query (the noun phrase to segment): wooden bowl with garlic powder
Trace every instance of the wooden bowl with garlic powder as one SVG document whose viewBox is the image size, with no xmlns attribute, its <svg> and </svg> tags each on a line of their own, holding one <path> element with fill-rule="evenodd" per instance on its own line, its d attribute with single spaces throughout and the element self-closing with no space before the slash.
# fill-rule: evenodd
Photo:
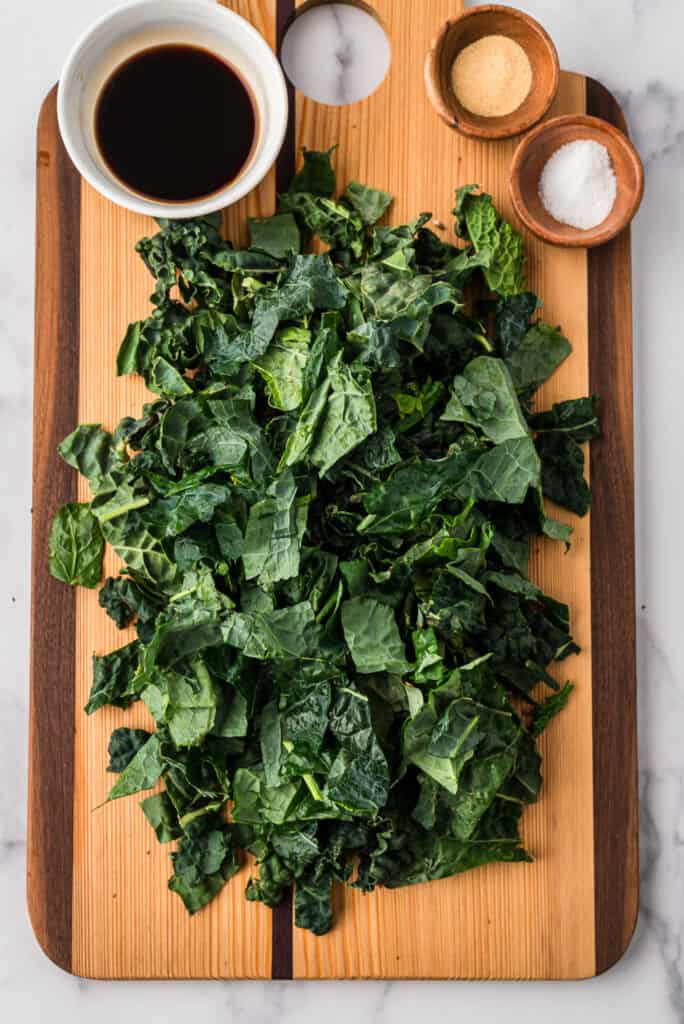
<svg viewBox="0 0 684 1024">
<path fill-rule="evenodd" d="M 548 111 L 557 93 L 560 79 L 558 54 L 551 38 L 537 21 L 517 9 L 501 5 L 484 5 L 469 9 L 458 18 L 447 21 L 436 35 L 426 58 L 425 75 L 427 93 L 434 108 L 447 124 L 465 135 L 481 139 L 502 139 L 520 134 L 536 124 Z"/>
</svg>

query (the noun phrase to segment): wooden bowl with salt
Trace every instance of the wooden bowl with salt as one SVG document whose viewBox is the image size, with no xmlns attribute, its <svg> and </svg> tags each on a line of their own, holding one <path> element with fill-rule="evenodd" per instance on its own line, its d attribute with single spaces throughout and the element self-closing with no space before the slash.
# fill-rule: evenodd
<svg viewBox="0 0 684 1024">
<path fill-rule="evenodd" d="M 428 96 L 439 116 L 451 127 L 468 136 L 486 140 L 502 139 L 520 134 L 536 124 L 548 111 L 558 91 L 560 74 L 558 54 L 551 38 L 537 21 L 517 9 L 501 5 L 482 5 L 468 10 L 457 18 L 447 21 L 435 36 L 426 59 L 425 79 Z M 530 63 L 532 75 L 531 88 L 516 110 L 501 116 L 484 116 L 468 110 L 456 96 L 452 81 L 452 68 L 460 53 L 472 44 L 491 36 L 503 36 L 518 44 L 524 51 Z"/>
<path fill-rule="evenodd" d="M 528 229 L 548 243 L 561 246 L 591 248 L 614 239 L 630 222 L 640 206 L 644 187 L 644 173 L 640 157 L 628 137 L 616 127 L 602 119 L 585 115 L 564 115 L 547 121 L 538 126 L 521 141 L 514 155 L 509 184 L 511 198 L 516 212 Z M 589 229 L 582 229 L 557 221 L 544 206 L 539 189 L 542 173 L 547 162 L 561 147 L 580 140 L 588 140 L 598 143 L 607 150 L 615 177 L 615 201 L 609 213 L 601 223 Z"/>
</svg>

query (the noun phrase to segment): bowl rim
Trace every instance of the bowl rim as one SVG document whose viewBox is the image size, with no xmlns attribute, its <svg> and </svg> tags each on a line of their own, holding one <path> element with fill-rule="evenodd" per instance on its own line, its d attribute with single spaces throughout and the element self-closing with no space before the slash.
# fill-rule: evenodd
<svg viewBox="0 0 684 1024">
<path fill-rule="evenodd" d="M 504 4 L 482 4 L 466 10 L 456 17 L 446 20 L 432 38 L 425 62 L 424 75 L 427 94 L 432 105 L 440 117 L 451 127 L 464 136 L 484 140 L 497 140 L 514 137 L 527 131 L 535 125 L 547 114 L 557 95 L 560 84 L 560 62 L 556 46 L 550 35 L 540 22 L 522 10 Z M 439 78 L 438 57 L 445 38 L 454 25 L 491 13 L 504 14 L 525 24 L 542 39 L 549 55 L 552 73 L 550 94 L 541 111 L 515 121 L 516 110 L 503 118 L 496 126 L 487 127 L 458 119 L 445 102 L 438 84 Z"/>
<path fill-rule="evenodd" d="M 268 71 L 274 93 L 272 114 L 271 129 L 264 141 L 263 149 L 254 156 L 238 178 L 210 195 L 180 202 L 149 199 L 128 188 L 114 177 L 93 175 L 89 166 L 81 160 L 68 123 L 67 105 L 81 54 L 90 41 L 120 17 L 160 5 L 158 0 L 126 0 L 105 12 L 86 26 L 71 46 L 62 67 L 57 89 L 57 119 L 63 144 L 78 173 L 99 193 L 116 204 L 133 212 L 155 217 L 182 219 L 203 216 L 226 208 L 238 202 L 259 185 L 273 166 L 282 147 L 287 129 L 289 113 L 289 100 L 287 86 L 279 60 L 264 37 L 249 21 L 231 9 L 209 0 L 198 0 L 194 12 L 186 0 L 165 0 L 169 11 L 191 14 L 201 11 L 203 16 L 221 20 L 221 24 L 237 26 L 262 53 L 269 66 Z"/>
<path fill-rule="evenodd" d="M 544 241 L 557 246 L 569 248 L 592 248 L 614 239 L 628 226 L 640 207 L 644 191 L 644 168 L 637 150 L 628 135 L 616 126 L 601 118 L 586 114 L 565 114 L 547 120 L 533 128 L 519 143 L 514 153 L 509 176 L 509 192 L 516 214 L 529 230 Z M 522 165 L 530 150 L 542 135 L 561 126 L 573 126 L 591 130 L 593 139 L 600 142 L 600 137 L 609 136 L 617 146 L 621 147 L 628 156 L 635 175 L 636 188 L 623 217 L 611 227 L 604 227 L 606 220 L 594 228 L 585 230 L 557 223 L 572 234 L 568 237 L 548 227 L 533 216 L 523 199 L 520 183 Z"/>
</svg>

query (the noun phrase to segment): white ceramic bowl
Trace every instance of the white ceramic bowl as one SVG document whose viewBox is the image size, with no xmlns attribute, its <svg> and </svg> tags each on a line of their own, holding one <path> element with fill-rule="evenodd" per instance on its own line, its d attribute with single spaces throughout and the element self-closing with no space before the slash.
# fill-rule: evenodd
<svg viewBox="0 0 684 1024">
<path fill-rule="evenodd" d="M 287 123 L 288 105 L 286 84 L 278 60 L 260 33 L 242 17 L 210 0 L 140 0 L 116 9 L 93 24 L 77 41 L 64 66 L 58 88 L 57 106 L 59 126 L 66 149 L 80 173 L 95 189 L 114 202 L 137 212 L 157 217 L 182 218 L 200 216 L 235 203 L 256 187 L 272 166 L 282 145 Z M 161 202 L 142 196 L 127 188 L 107 167 L 99 153 L 94 131 L 95 108 L 99 93 L 115 68 L 135 53 L 153 46 L 182 43 L 203 47 L 222 58 L 237 70 L 250 87 L 257 109 L 258 133 L 251 157 L 236 180 L 209 196 L 187 202 Z"/>
</svg>

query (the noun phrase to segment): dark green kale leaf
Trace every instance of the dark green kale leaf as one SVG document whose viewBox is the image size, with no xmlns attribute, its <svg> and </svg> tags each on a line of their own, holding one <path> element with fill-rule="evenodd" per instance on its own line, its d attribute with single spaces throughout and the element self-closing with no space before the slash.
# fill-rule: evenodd
<svg viewBox="0 0 684 1024">
<path fill-rule="evenodd" d="M 539 458 L 532 439 L 527 435 L 506 440 L 487 450 L 470 466 L 464 479 L 459 485 L 459 493 L 465 498 L 470 497 L 489 502 L 502 502 L 519 505 L 523 503 L 530 487 L 539 486 L 540 470 Z"/>
<path fill-rule="evenodd" d="M 388 193 L 353 181 L 349 183 L 343 197 L 354 209 L 359 215 L 365 225 L 371 226 L 381 219 L 393 201 L 393 197 Z"/>
<path fill-rule="evenodd" d="M 277 214 L 269 218 L 260 219 L 250 218 L 249 223 L 252 249 L 263 252 L 277 259 L 283 259 L 290 255 L 299 253 L 301 243 L 298 229 L 293 215 L 287 214 Z"/>
<path fill-rule="evenodd" d="M 308 193 L 290 193 L 280 198 L 279 207 L 280 211 L 291 211 L 295 216 L 303 236 L 308 241 L 312 235 L 317 235 L 321 240 L 329 245 L 337 260 L 344 260 L 348 262 L 361 256 L 365 242 L 365 227 L 361 218 L 350 205 L 328 198 L 315 196 Z"/>
<path fill-rule="evenodd" d="M 194 829 L 180 840 L 177 851 L 171 855 L 174 870 L 169 882 L 169 889 L 179 895 L 189 913 L 194 914 L 214 898 L 228 879 L 238 871 L 239 865 L 234 847 L 231 827 L 209 817 L 200 828 Z"/>
<path fill-rule="evenodd" d="M 336 179 L 332 164 L 331 157 L 336 147 L 332 146 L 327 152 L 319 152 L 302 147 L 303 163 L 301 170 L 293 177 L 289 190 L 290 193 L 306 193 L 316 196 L 331 197 L 335 191 L 336 185 Z"/>
<path fill-rule="evenodd" d="M 591 397 L 572 400 L 554 404 L 550 411 L 533 414 L 529 417 L 529 425 L 537 434 L 537 449 L 541 459 L 542 490 L 545 496 L 579 515 L 584 515 L 589 507 L 591 499 L 589 487 L 584 477 L 584 453 L 579 443 L 595 439 L 600 434 L 596 409 L 597 398 Z M 554 530 L 549 534 L 554 537 Z"/>
<path fill-rule="evenodd" d="M 371 892 L 377 884 L 392 888 L 445 878 L 495 861 L 510 862 L 530 862 L 531 858 L 522 847 L 514 814 L 506 807 L 506 814 L 502 821 L 493 820 L 494 835 L 471 840 L 463 840 L 434 832 L 426 832 L 417 824 L 403 822 L 399 819 L 393 819 L 384 832 L 379 835 L 377 846 L 361 864 L 357 886 Z"/>
<path fill-rule="evenodd" d="M 525 280 L 525 255 L 521 236 L 505 221 L 498 214 L 489 195 L 475 192 L 477 186 L 467 185 L 457 190 L 455 208 L 453 212 L 456 219 L 456 234 L 470 242 L 476 254 L 482 261 L 483 273 L 489 289 L 504 297 L 523 292 Z"/>
<path fill-rule="evenodd" d="M 52 575 L 58 580 L 73 585 L 81 585 L 93 590 L 99 583 L 102 576 L 102 561 L 104 550 L 104 540 L 97 520 L 87 504 L 68 503 L 62 506 L 53 520 L 49 541 L 49 568 Z"/>
<path fill-rule="evenodd" d="M 192 672 L 185 675 L 172 671 L 154 673 L 152 681 L 143 688 L 140 695 L 158 726 L 166 728 L 171 739 L 177 748 L 193 746 L 201 743 L 214 726 L 219 705 L 219 691 L 207 668 L 198 657 L 193 663 Z"/>
<path fill-rule="evenodd" d="M 473 447 L 463 451 L 458 451 L 439 460 L 424 460 L 398 468 L 386 481 L 377 484 L 362 498 L 368 515 L 358 524 L 358 531 L 365 534 L 408 535 L 433 512 L 442 500 L 453 493 L 478 461 L 481 449 Z"/>
<path fill-rule="evenodd" d="M 111 734 L 108 747 L 109 759 L 108 772 L 121 773 L 128 765 L 140 748 L 146 743 L 150 736 L 149 732 L 145 730 L 121 727 L 114 730 Z"/>
<path fill-rule="evenodd" d="M 521 292 L 517 294 L 498 298 L 495 307 L 495 329 L 499 352 L 504 359 L 509 357 L 520 345 L 531 325 L 532 317 L 541 305 L 537 296 L 530 292 Z"/>
<path fill-rule="evenodd" d="M 297 497 L 297 485 L 291 471 L 287 470 L 266 490 L 266 497 L 251 507 L 242 545 L 242 561 L 246 580 L 256 579 L 260 586 L 265 587 L 278 581 L 291 579 L 299 574 L 301 545 L 306 529 L 309 499 Z"/>
<path fill-rule="evenodd" d="M 88 702 L 85 707 L 86 714 L 90 714 L 108 704 L 122 708 L 128 707 L 138 697 L 133 688 L 133 680 L 139 665 L 140 643 L 135 641 L 104 656 L 93 656 L 93 682 Z"/>
<path fill-rule="evenodd" d="M 329 730 L 340 745 L 328 775 L 327 796 L 351 815 L 375 816 L 381 811 L 387 800 L 390 779 L 387 761 L 374 730 L 370 702 L 366 695 L 352 687 L 347 686 L 338 688 L 329 712 Z"/>
<path fill-rule="evenodd" d="M 122 515 L 104 525 L 103 533 L 129 572 L 145 586 L 163 594 L 170 594 L 176 589 L 178 580 L 178 569 L 162 539 L 155 536 L 132 514 L 122 513 Z"/>
<path fill-rule="evenodd" d="M 509 440 L 528 436 L 528 430 L 506 364 L 500 359 L 480 355 L 465 367 L 462 375 L 454 378 L 450 399 L 442 416 L 444 420 L 460 422 L 475 426 L 496 444 Z"/>
<path fill-rule="evenodd" d="M 571 693 L 574 688 L 573 684 L 568 682 L 561 690 L 547 697 L 543 704 L 538 705 L 535 707 L 531 733 L 535 736 L 540 735 L 546 728 L 551 720 L 566 706 Z"/>
<path fill-rule="evenodd" d="M 345 193 L 337 200 L 332 198 L 335 188 L 335 177 L 331 162 L 332 149 L 324 153 L 318 153 L 303 148 L 303 168 L 294 178 L 287 193 L 279 197 L 278 209 L 281 216 L 294 215 L 305 242 L 314 234 L 330 246 L 336 261 L 346 264 L 359 259 L 370 242 L 368 229 L 380 219 L 392 201 L 392 197 L 387 193 L 355 182 L 350 183 Z"/>
<path fill-rule="evenodd" d="M 144 744 L 138 749 L 133 757 L 122 771 L 117 781 L 110 791 L 107 800 L 111 801 L 153 787 L 158 781 L 163 770 L 162 745 L 157 733 L 150 735 Z"/>
<path fill-rule="evenodd" d="M 111 471 L 121 466 L 123 460 L 111 434 L 102 430 L 99 424 L 78 426 L 59 446 L 59 453 L 66 463 L 76 469 L 88 479 L 93 494 L 109 488 Z"/>
<path fill-rule="evenodd" d="M 584 452 L 572 435 L 568 433 L 554 431 L 539 434 L 536 444 L 541 462 L 541 482 L 544 495 L 563 507 L 567 508 L 579 515 L 584 515 L 588 510 L 591 500 L 590 489 L 584 477 Z"/>
<path fill-rule="evenodd" d="M 146 623 L 154 620 L 163 606 L 162 602 L 153 592 L 146 590 L 129 577 L 108 577 L 99 594 L 99 603 L 107 612 L 119 629 L 126 628 L 136 616 L 139 622 Z"/>
<path fill-rule="evenodd" d="M 281 903 L 292 886 L 294 879 L 293 873 L 285 866 L 277 855 L 273 853 L 269 853 L 257 860 L 259 868 L 259 878 L 250 877 L 245 890 L 245 897 L 248 901 L 261 902 L 268 907 L 274 907 Z M 259 844 L 260 851 L 267 844 Z"/>
<path fill-rule="evenodd" d="M 182 829 L 178 821 L 177 812 L 171 799 L 166 790 L 141 800 L 140 806 L 154 831 L 159 843 L 169 842 L 182 836 Z"/>
<path fill-rule="evenodd" d="M 364 674 L 386 671 L 400 673 L 409 668 L 404 648 L 392 608 L 374 598 L 355 597 L 343 603 L 341 607 L 341 620 L 346 642 L 357 670 Z"/>
<path fill-rule="evenodd" d="M 569 434 L 579 443 L 592 440 L 598 437 L 600 433 L 598 418 L 596 407 L 597 401 L 596 396 L 586 398 L 574 399 L 559 403 L 555 403 L 550 411 L 533 414 L 528 419 L 530 428 L 539 434 L 551 432 Z"/>
<path fill-rule="evenodd" d="M 295 893 L 295 923 L 297 927 L 308 929 L 315 935 L 323 935 L 331 929 L 333 923 L 332 898 L 333 872 L 324 859 L 320 859 L 313 868 L 308 871 L 298 880 Z"/>
<path fill-rule="evenodd" d="M 308 451 L 310 460 L 322 476 L 344 456 L 353 450 L 377 429 L 376 409 L 370 376 L 364 368 L 355 364 L 349 365 L 333 360 L 328 372 L 329 388 L 325 410 L 318 423 L 313 442 Z"/>
<path fill-rule="evenodd" d="M 570 343 L 562 336 L 558 330 L 539 321 L 530 328 L 517 346 L 506 358 L 506 363 L 516 389 L 522 392 L 539 387 L 571 353 Z"/>
<path fill-rule="evenodd" d="M 265 381 L 270 406 L 286 412 L 296 410 L 301 404 L 303 398 L 306 369 L 310 353 L 309 344 L 311 337 L 309 329 L 298 327 L 291 327 L 278 330 L 274 339 L 265 353 L 254 362 L 254 367 Z"/>
</svg>

